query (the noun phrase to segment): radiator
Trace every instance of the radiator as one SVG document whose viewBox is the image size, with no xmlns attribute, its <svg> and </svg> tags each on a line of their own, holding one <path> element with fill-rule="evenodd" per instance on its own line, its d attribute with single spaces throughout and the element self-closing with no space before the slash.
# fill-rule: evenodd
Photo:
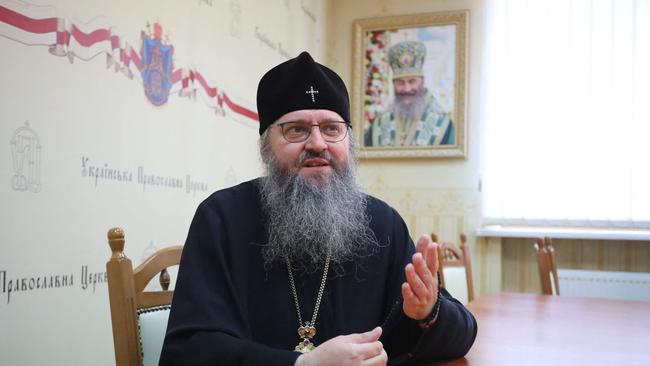
<svg viewBox="0 0 650 366">
<path fill-rule="evenodd" d="M 650 273 L 628 272 L 601 271 L 583 270 L 558 269 L 559 284 L 561 296 L 568 296 L 604 298 L 650 301 Z"/>
</svg>

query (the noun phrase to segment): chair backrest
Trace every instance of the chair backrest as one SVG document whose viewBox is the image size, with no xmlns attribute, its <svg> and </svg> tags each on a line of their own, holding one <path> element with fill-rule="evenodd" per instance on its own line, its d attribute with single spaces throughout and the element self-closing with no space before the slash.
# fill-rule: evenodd
<svg viewBox="0 0 650 366">
<path fill-rule="evenodd" d="M 166 329 L 168 315 L 174 291 L 169 291 L 170 277 L 167 268 L 179 264 L 183 246 L 166 247 L 157 251 L 137 267 L 133 268 L 131 260 L 124 255 L 124 246 L 125 242 L 124 233 L 121 228 L 113 228 L 108 231 L 108 240 L 112 255 L 106 266 L 107 270 L 109 294 L 116 364 L 122 366 L 157 365 Z M 163 291 L 145 291 L 145 287 L 157 274 Z"/>
<path fill-rule="evenodd" d="M 534 244 L 536 252 L 539 270 L 542 293 L 546 295 L 560 295 L 558 274 L 557 271 L 557 261 L 551 237 L 539 237 Z"/>
<path fill-rule="evenodd" d="M 441 287 L 445 287 L 444 267 L 464 267 L 466 279 L 468 295 L 468 302 L 471 302 L 474 298 L 474 292 L 472 272 L 470 253 L 465 234 L 461 233 L 460 236 L 460 247 L 451 242 L 445 241 L 439 242 L 436 234 L 432 232 L 431 237 L 433 241 L 438 243 L 439 275 L 439 279 Z"/>
</svg>

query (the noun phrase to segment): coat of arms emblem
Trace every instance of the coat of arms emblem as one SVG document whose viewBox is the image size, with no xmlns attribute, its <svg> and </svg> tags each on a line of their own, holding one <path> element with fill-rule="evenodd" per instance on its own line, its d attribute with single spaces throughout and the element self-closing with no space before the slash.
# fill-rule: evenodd
<svg viewBox="0 0 650 366">
<path fill-rule="evenodd" d="M 173 57 L 174 47 L 170 45 L 167 36 L 163 41 L 163 28 L 157 21 L 153 27 L 153 34 L 149 28 L 149 24 L 147 24 L 147 31 L 142 31 L 141 36 L 142 40 L 141 55 L 142 64 L 141 75 L 146 96 L 151 103 L 157 106 L 162 105 L 167 102 L 170 90 L 172 86 Z"/>
</svg>

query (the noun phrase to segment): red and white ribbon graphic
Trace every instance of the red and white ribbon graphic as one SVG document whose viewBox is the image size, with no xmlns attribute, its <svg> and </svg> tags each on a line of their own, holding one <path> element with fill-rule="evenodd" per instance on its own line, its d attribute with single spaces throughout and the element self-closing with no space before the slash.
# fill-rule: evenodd
<svg viewBox="0 0 650 366">
<path fill-rule="evenodd" d="M 39 6 L 16 0 L 0 0 L 0 35 L 30 46 L 48 46 L 50 54 L 58 56 L 67 56 L 71 63 L 76 58 L 86 61 L 103 54 L 106 58 L 106 66 L 122 73 L 131 79 L 141 81 L 140 72 L 143 68 L 139 53 L 129 42 L 114 34 L 105 17 L 97 17 L 85 23 L 80 21 L 58 17 L 55 6 Z M 218 113 L 235 117 L 242 117 L 245 121 L 258 122 L 259 118 L 255 111 L 234 101 L 226 92 L 210 84 L 200 71 L 189 68 L 181 67 L 173 70 L 171 78 L 172 86 L 169 94 L 196 98 L 197 93 L 201 94 L 203 100 Z"/>
</svg>

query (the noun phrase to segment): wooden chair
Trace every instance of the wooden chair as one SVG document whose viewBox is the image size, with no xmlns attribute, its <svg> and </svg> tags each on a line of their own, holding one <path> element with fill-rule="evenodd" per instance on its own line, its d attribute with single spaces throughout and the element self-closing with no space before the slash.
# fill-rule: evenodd
<svg viewBox="0 0 650 366">
<path fill-rule="evenodd" d="M 113 228 L 108 231 L 108 240 L 112 255 L 106 266 L 107 270 L 109 294 L 116 364 L 122 366 L 157 365 L 167 324 L 167 320 L 172 299 L 173 291 L 168 291 L 170 283 L 170 277 L 167 268 L 179 264 L 182 250 L 182 246 L 167 247 L 157 251 L 137 267 L 133 268 L 131 260 L 124 255 L 124 232 L 119 228 Z M 158 273 L 160 283 L 163 291 L 144 291 L 147 285 Z"/>
<path fill-rule="evenodd" d="M 560 295 L 559 280 L 557 270 L 557 262 L 555 252 L 552 241 L 550 237 L 543 238 L 539 237 L 535 242 L 534 247 L 536 251 L 539 270 L 542 294 L 549 295 Z"/>
<path fill-rule="evenodd" d="M 441 287 L 445 287 L 444 267 L 464 267 L 466 279 L 468 295 L 468 302 L 471 302 L 474 298 L 474 293 L 472 272 L 470 254 L 469 248 L 465 234 L 461 233 L 460 236 L 460 247 L 450 242 L 438 242 L 438 238 L 436 234 L 432 232 L 431 237 L 433 241 L 438 243 L 439 275 L 439 279 Z"/>
</svg>

